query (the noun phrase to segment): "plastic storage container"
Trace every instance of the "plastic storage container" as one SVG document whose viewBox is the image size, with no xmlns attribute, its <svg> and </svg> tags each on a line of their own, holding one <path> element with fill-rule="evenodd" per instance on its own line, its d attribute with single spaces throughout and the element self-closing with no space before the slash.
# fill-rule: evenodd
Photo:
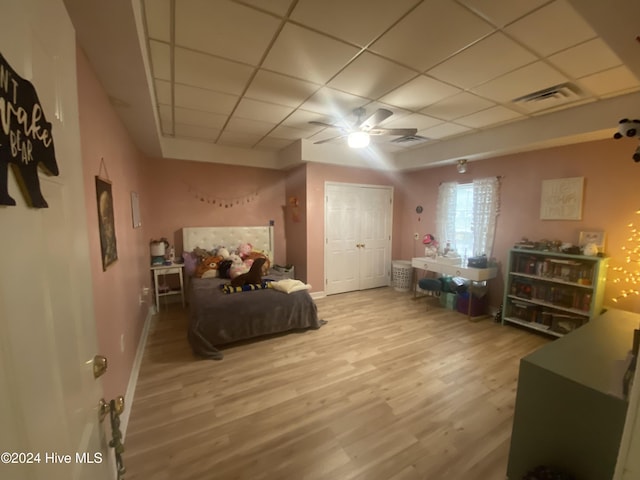
<svg viewBox="0 0 640 480">
<path fill-rule="evenodd" d="M 396 291 L 409 291 L 411 284 L 411 279 L 412 269 L 411 262 L 404 260 L 397 260 L 392 262 L 392 285 Z"/>
</svg>

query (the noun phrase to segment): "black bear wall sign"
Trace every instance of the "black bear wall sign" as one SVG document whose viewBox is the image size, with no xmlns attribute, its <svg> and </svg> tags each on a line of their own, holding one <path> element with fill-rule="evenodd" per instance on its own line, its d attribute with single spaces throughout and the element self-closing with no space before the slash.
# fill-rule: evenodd
<svg viewBox="0 0 640 480">
<path fill-rule="evenodd" d="M 8 168 L 10 164 L 13 172 L 28 205 L 35 208 L 47 208 L 48 204 L 42 195 L 38 174 L 39 164 L 47 174 L 57 176 L 59 172 L 55 154 L 51 123 L 47 122 L 35 88 L 31 83 L 18 75 L 0 53 L 0 205 L 16 205 L 15 200 L 8 194 Z"/>
</svg>

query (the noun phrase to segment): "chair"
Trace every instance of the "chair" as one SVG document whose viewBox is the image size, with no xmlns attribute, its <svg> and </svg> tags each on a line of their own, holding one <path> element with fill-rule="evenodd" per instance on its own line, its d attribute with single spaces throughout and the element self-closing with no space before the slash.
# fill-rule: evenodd
<svg viewBox="0 0 640 480">
<path fill-rule="evenodd" d="M 438 298 L 443 290 L 442 280 L 438 278 L 423 278 L 418 281 L 418 286 L 421 290 L 426 291 L 428 295 L 434 297 Z"/>
</svg>

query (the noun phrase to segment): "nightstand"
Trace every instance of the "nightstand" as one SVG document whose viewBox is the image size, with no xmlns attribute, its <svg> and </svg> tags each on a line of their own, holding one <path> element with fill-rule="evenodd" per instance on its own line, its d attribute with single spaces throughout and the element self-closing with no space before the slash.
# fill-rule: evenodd
<svg viewBox="0 0 640 480">
<path fill-rule="evenodd" d="M 153 276 L 155 296 L 155 302 L 157 311 L 160 310 L 159 298 L 164 296 L 179 295 L 181 296 L 183 309 L 185 306 L 183 272 L 184 264 L 172 264 L 170 265 L 166 265 L 152 266 L 151 269 Z M 179 289 L 171 289 L 166 286 L 166 284 L 160 284 L 159 280 L 161 276 L 163 277 L 167 275 L 178 275 L 179 279 Z"/>
</svg>

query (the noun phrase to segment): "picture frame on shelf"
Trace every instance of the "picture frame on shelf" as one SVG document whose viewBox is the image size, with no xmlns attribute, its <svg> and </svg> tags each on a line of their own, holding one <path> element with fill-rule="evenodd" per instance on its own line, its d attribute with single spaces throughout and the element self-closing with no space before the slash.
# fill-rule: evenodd
<svg viewBox="0 0 640 480">
<path fill-rule="evenodd" d="M 605 231 L 581 231 L 579 236 L 578 245 L 581 249 L 586 245 L 591 243 L 595 244 L 598 248 L 599 253 L 604 253 L 605 235 Z"/>
</svg>

